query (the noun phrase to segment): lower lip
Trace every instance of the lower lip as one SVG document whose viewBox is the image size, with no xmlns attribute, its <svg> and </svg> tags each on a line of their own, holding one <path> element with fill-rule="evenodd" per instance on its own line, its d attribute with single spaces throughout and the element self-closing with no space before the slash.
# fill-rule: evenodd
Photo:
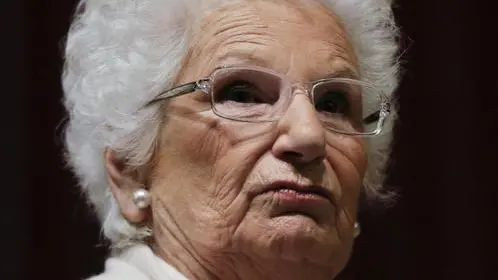
<svg viewBox="0 0 498 280">
<path fill-rule="evenodd" d="M 281 202 L 288 203 L 314 203 L 329 202 L 328 199 L 320 195 L 312 193 L 304 193 L 289 189 L 281 189 L 283 190 L 272 191 L 273 195 Z"/>
</svg>

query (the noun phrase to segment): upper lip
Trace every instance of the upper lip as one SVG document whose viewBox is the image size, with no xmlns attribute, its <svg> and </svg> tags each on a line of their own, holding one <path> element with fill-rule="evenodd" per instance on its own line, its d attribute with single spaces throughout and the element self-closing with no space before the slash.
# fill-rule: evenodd
<svg viewBox="0 0 498 280">
<path fill-rule="evenodd" d="M 272 183 L 265 188 L 262 192 L 275 191 L 281 189 L 289 189 L 294 190 L 298 192 L 305 193 L 311 193 L 319 195 L 326 198 L 332 202 L 334 201 L 332 192 L 324 187 L 319 185 L 309 185 L 299 184 L 294 182 L 288 181 L 277 181 Z"/>
</svg>

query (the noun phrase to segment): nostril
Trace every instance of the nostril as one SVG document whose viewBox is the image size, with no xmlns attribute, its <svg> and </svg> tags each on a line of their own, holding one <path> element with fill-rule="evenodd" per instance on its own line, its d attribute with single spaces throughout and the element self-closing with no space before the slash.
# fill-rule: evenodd
<svg viewBox="0 0 498 280">
<path fill-rule="evenodd" d="M 304 156 L 300 153 L 292 151 L 285 151 L 282 155 L 283 157 L 291 159 L 298 159 L 303 157 Z"/>
<path fill-rule="evenodd" d="M 324 155 L 320 155 L 315 157 L 308 157 L 304 154 L 297 152 L 291 151 L 287 151 L 283 153 L 282 153 L 280 158 L 285 161 L 287 161 L 297 163 L 306 163 L 317 162 L 321 162 L 325 157 Z"/>
</svg>

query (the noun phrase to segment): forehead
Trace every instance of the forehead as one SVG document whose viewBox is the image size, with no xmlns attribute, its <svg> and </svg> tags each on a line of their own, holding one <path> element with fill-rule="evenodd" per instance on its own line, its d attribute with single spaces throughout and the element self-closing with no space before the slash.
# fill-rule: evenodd
<svg viewBox="0 0 498 280">
<path fill-rule="evenodd" d="M 297 80 L 319 78 L 338 72 L 344 73 L 349 72 L 356 73 L 355 60 L 351 45 L 339 19 L 327 8 L 317 1 L 309 0 L 266 1 L 258 0 L 235 1 L 224 5 L 213 11 L 204 17 L 195 33 L 184 68 L 186 76 L 194 75 L 197 77 L 206 75 L 216 67 L 228 65 L 241 64 L 257 65 L 272 69 L 291 76 Z"/>
</svg>

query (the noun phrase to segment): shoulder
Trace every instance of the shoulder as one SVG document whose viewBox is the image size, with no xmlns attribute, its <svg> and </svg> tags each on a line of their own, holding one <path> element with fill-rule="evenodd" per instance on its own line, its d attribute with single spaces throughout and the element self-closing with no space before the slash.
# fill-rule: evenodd
<svg viewBox="0 0 498 280">
<path fill-rule="evenodd" d="M 149 247 L 144 245 L 136 245 L 113 257 L 106 260 L 105 267 L 105 271 L 101 274 L 91 277 L 85 280 L 187 280 L 186 277 L 174 268 L 155 255 Z"/>
<path fill-rule="evenodd" d="M 147 280 L 151 280 L 149 277 L 132 265 L 128 263 L 117 258 L 109 258 L 105 264 L 105 268 L 104 272 L 98 275 L 90 277 L 86 280 Z"/>
</svg>

